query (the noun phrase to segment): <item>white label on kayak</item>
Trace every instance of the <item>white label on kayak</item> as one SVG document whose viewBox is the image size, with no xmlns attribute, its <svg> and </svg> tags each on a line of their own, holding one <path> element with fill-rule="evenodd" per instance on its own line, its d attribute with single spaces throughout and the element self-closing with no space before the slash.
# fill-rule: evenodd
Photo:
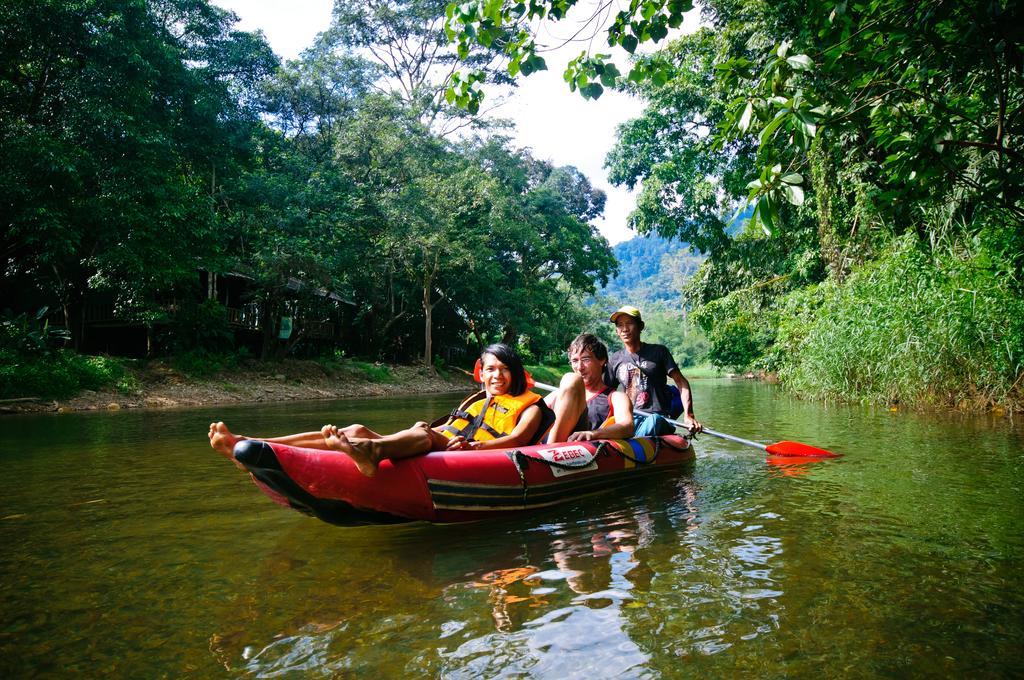
<svg viewBox="0 0 1024 680">
<path fill-rule="evenodd" d="M 598 466 L 595 460 L 595 455 L 582 446 L 565 446 L 557 448 L 540 449 L 535 453 L 545 460 L 561 465 L 574 466 L 570 469 L 556 466 L 550 466 L 553 476 L 558 477 L 569 475 L 584 471 L 597 470 Z"/>
</svg>

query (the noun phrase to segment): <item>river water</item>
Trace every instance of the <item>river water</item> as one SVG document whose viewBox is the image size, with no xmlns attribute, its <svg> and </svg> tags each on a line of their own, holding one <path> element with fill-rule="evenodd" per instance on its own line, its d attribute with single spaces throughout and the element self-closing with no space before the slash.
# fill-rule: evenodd
<svg viewBox="0 0 1024 680">
<path fill-rule="evenodd" d="M 842 452 L 844 458 L 797 467 L 770 466 L 760 452 L 708 437 L 699 438 L 694 469 L 530 516 L 457 526 L 334 527 L 273 504 L 241 472 L 206 446 L 206 425 L 217 417 L 244 434 L 281 434 L 356 421 L 387 431 L 450 408 L 457 397 L 328 401 L 199 409 L 4 417 L 0 422 L 0 541 L 0 677 L 435 677 L 638 678 L 711 677 L 1020 677 L 1024 652 L 1024 428 L 1000 418 L 898 413 L 856 406 L 825 406 L 796 401 L 771 386 L 746 382 L 693 381 L 698 415 L 720 431 L 763 441 L 794 439 Z"/>
</svg>

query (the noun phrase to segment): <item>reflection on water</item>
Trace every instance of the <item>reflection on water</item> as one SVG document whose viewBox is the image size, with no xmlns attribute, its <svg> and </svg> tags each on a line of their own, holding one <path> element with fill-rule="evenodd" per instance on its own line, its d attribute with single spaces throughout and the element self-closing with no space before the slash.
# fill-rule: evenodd
<svg viewBox="0 0 1024 680">
<path fill-rule="evenodd" d="M 586 671 L 607 677 L 643 667 L 650 657 L 630 610 L 656 606 L 649 594 L 654 574 L 643 558 L 645 549 L 652 547 L 667 513 L 652 508 L 654 500 L 676 495 L 690 505 L 690 522 L 695 520 L 693 481 L 685 479 L 666 480 L 665 489 L 639 492 L 624 499 L 627 507 L 611 512 L 584 506 L 550 521 L 485 523 L 464 527 L 422 527 L 397 533 L 369 547 L 371 570 L 348 575 L 336 595 L 334 579 L 327 577 L 317 604 L 303 603 L 297 608 L 318 607 L 330 600 L 336 607 L 332 615 L 303 613 L 292 630 L 278 631 L 272 640 L 254 642 L 241 631 L 217 637 L 223 657 L 245 660 L 234 669 L 265 676 L 297 668 L 319 668 L 329 675 L 345 670 L 391 667 L 396 649 L 407 650 L 410 657 L 403 670 L 431 675 L 472 676 L 521 672 L 545 676 L 569 676 Z M 338 569 L 332 549 L 326 546 L 319 566 L 303 565 L 302 571 L 334 573 Z M 352 561 L 365 564 L 358 555 Z M 432 547 L 423 551 L 424 540 Z"/>
<path fill-rule="evenodd" d="M 1014 676 L 1021 660 L 1024 540 L 1021 531 L 1024 449 L 1021 428 L 988 418 L 904 415 L 855 407 L 824 407 L 792 400 L 763 384 L 694 381 L 700 415 L 717 429 L 760 440 L 797 439 L 846 453 L 834 462 L 771 465 L 758 452 L 708 438 L 700 439 L 695 469 L 559 508 L 503 521 L 447 526 L 333 527 L 271 504 L 241 473 L 205 446 L 205 426 L 217 415 L 242 433 L 275 434 L 313 429 L 326 422 L 359 421 L 386 431 L 449 408 L 453 399 L 362 400 L 219 409 L 23 417 L 0 419 L 0 541 L 0 672 L 5 677 L 88 675 L 120 677 L 332 677 L 353 675 L 585 677 L 774 676 Z"/>
</svg>

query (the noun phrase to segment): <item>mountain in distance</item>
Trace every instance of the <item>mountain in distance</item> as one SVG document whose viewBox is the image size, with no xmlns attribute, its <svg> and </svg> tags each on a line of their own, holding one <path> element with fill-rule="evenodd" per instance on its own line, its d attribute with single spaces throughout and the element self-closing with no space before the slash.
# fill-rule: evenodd
<svg viewBox="0 0 1024 680">
<path fill-rule="evenodd" d="M 686 280 L 695 273 L 707 257 L 692 250 L 686 242 L 654 235 L 638 236 L 615 245 L 612 249 L 620 265 L 619 274 L 602 289 L 598 289 L 598 295 L 607 297 L 622 304 L 660 303 L 670 308 L 681 309 L 683 305 L 679 295 Z M 753 212 L 753 205 L 747 205 L 731 219 L 725 230 L 731 238 L 735 238 L 746 229 Z"/>
<path fill-rule="evenodd" d="M 636 237 L 611 247 L 619 262 L 620 268 L 618 275 L 609 281 L 608 285 L 598 291 L 598 295 L 610 298 L 617 304 L 631 304 L 642 307 L 651 303 L 659 303 L 670 308 L 681 308 L 680 291 L 685 280 L 691 276 L 705 259 L 703 255 L 693 253 L 687 243 L 672 239 L 667 239 L 657 235 Z"/>
</svg>

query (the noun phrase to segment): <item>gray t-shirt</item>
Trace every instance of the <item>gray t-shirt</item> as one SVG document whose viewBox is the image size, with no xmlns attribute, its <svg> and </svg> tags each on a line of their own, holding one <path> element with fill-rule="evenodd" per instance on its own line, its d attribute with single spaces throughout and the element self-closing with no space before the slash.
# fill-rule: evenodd
<svg viewBox="0 0 1024 680">
<path fill-rule="evenodd" d="M 637 354 L 630 354 L 625 348 L 610 355 L 608 368 L 614 385 L 621 391 L 625 392 L 632 402 L 635 408 L 670 416 L 672 398 L 667 386 L 668 374 L 678 368 L 668 348 L 662 345 L 642 343 Z"/>
</svg>

